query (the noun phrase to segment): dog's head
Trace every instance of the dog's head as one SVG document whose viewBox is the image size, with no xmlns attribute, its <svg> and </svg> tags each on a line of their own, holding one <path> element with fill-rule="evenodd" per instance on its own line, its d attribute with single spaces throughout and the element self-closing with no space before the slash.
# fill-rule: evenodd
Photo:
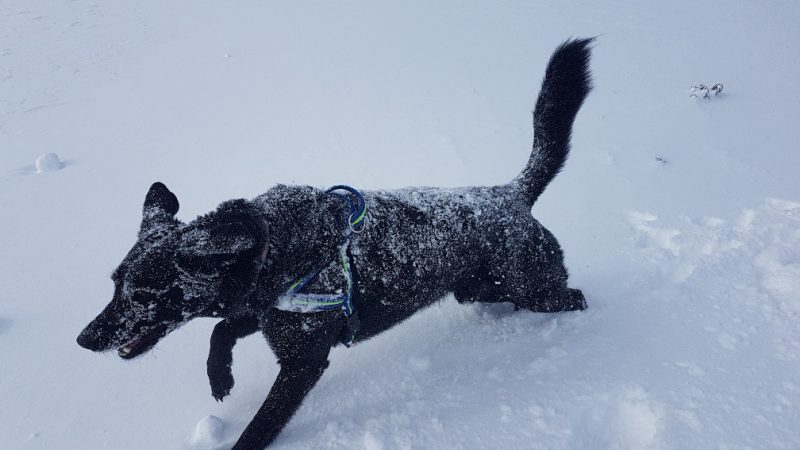
<svg viewBox="0 0 800 450">
<path fill-rule="evenodd" d="M 179 205 L 176 196 L 161 183 L 154 183 L 145 198 L 142 221 L 137 241 L 111 276 L 115 286 L 112 301 L 76 338 L 79 345 L 93 351 L 117 350 L 120 357 L 130 359 L 140 355 L 153 348 L 159 340 L 192 318 L 203 316 L 210 317 L 224 315 L 227 305 L 224 299 L 233 296 L 245 296 L 252 290 L 267 252 L 267 233 L 265 220 L 243 199 L 223 203 L 218 210 L 185 225 L 175 218 Z"/>
</svg>

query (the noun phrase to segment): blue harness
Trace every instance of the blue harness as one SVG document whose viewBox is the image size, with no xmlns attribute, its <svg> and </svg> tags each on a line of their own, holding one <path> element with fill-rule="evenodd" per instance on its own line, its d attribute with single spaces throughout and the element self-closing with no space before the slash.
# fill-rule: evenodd
<svg viewBox="0 0 800 450">
<path fill-rule="evenodd" d="M 343 185 L 337 185 L 328 189 L 326 193 L 342 197 L 347 201 L 349 212 L 347 220 L 347 225 L 342 234 L 342 241 L 339 247 L 339 261 L 332 264 L 325 268 L 318 268 L 296 282 L 282 295 L 278 298 L 275 307 L 280 310 L 303 313 L 313 313 L 341 309 L 347 319 L 347 325 L 340 341 L 349 348 L 358 329 L 359 322 L 352 301 L 353 281 L 348 252 L 351 234 L 361 233 L 366 225 L 366 203 L 362 194 L 357 190 L 351 187 Z M 341 293 L 326 294 L 304 292 L 319 276 L 325 270 L 332 270 L 334 265 L 338 265 L 346 283 Z"/>
</svg>

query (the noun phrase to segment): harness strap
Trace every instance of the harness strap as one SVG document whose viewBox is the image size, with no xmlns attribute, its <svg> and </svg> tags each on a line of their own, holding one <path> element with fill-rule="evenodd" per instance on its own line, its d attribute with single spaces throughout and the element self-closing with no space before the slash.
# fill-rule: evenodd
<svg viewBox="0 0 800 450">
<path fill-rule="evenodd" d="M 346 282 L 344 291 L 339 294 L 323 294 L 309 293 L 303 292 L 318 276 L 322 271 L 321 269 L 315 270 L 293 284 L 284 294 L 279 297 L 275 307 L 281 310 L 304 313 L 310 313 L 342 309 L 346 317 L 350 317 L 354 311 L 352 303 L 352 277 L 347 250 L 349 243 L 349 238 L 340 247 L 339 254 L 342 274 Z"/>
<path fill-rule="evenodd" d="M 351 234 L 362 232 L 366 225 L 366 202 L 362 194 L 357 190 L 351 187 L 343 185 L 335 185 L 325 192 L 346 198 L 348 206 L 347 226 L 342 233 L 342 241 L 339 248 L 339 263 L 345 282 L 345 288 L 341 294 L 327 294 L 307 293 L 303 291 L 315 281 L 323 269 L 319 268 L 314 270 L 293 284 L 284 294 L 279 297 L 275 307 L 281 310 L 304 313 L 311 313 L 341 309 L 348 320 L 341 341 L 345 346 L 349 347 L 358 328 L 359 323 L 355 309 L 352 302 L 353 279 L 348 252 Z M 346 191 L 342 193 L 336 191 Z"/>
<path fill-rule="evenodd" d="M 366 213 L 367 209 L 365 200 L 362 194 L 357 190 L 349 186 L 343 185 L 336 185 L 325 191 L 328 193 L 342 197 L 348 200 L 349 211 L 347 227 L 343 234 L 347 237 L 348 232 L 357 233 L 362 232 L 366 224 Z M 356 202 L 348 195 L 337 192 L 335 191 L 345 191 L 355 197 Z"/>
</svg>

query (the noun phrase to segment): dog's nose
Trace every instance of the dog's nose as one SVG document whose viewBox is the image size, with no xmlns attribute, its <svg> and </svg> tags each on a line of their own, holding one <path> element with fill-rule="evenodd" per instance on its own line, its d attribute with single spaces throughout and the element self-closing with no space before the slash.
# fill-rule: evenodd
<svg viewBox="0 0 800 450">
<path fill-rule="evenodd" d="M 79 334 L 76 340 L 77 344 L 82 347 L 86 349 L 94 351 L 97 350 L 97 345 L 94 339 L 92 339 L 92 336 L 84 330 L 84 331 Z"/>
<path fill-rule="evenodd" d="M 90 347 L 91 343 L 90 339 L 82 333 L 80 334 L 79 334 L 76 340 L 77 344 L 82 347 L 87 349 L 91 349 Z"/>
</svg>

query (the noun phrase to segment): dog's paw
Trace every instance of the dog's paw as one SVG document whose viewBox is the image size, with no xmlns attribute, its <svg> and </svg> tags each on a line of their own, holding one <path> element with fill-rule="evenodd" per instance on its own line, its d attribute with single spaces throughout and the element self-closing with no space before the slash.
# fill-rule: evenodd
<svg viewBox="0 0 800 450">
<path fill-rule="evenodd" d="M 577 289 L 570 288 L 568 289 L 569 295 L 569 305 L 566 310 L 568 311 L 585 310 L 588 306 L 584 295 L 581 290 Z"/>
<path fill-rule="evenodd" d="M 213 397 L 218 401 L 223 401 L 224 398 L 229 395 L 234 384 L 234 379 L 229 365 L 208 365 L 207 372 Z"/>
<path fill-rule="evenodd" d="M 212 386 L 212 395 L 215 399 L 215 400 L 219 402 L 223 402 L 225 397 L 229 395 L 230 395 L 230 390 L 229 390 L 222 392 L 215 392 L 214 388 Z"/>
<path fill-rule="evenodd" d="M 577 311 L 586 309 L 587 303 L 583 294 L 579 289 L 566 288 L 565 290 L 553 291 L 543 293 L 539 293 L 535 296 L 512 300 L 515 311 L 523 308 L 534 312 L 547 313 L 551 313 L 571 311 Z"/>
</svg>

